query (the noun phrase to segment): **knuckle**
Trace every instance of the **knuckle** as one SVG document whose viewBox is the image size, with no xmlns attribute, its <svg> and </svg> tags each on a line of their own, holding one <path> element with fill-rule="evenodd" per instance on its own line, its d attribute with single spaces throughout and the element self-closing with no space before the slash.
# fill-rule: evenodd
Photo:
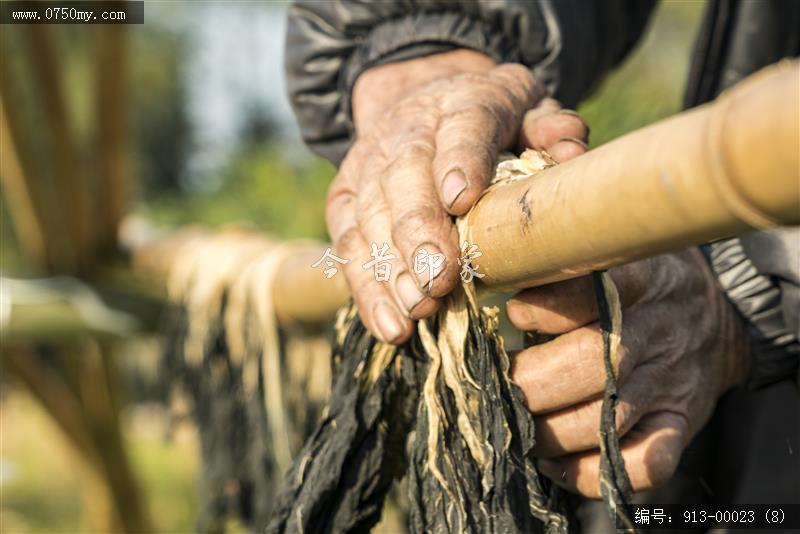
<svg viewBox="0 0 800 534">
<path fill-rule="evenodd" d="M 362 240 L 360 232 L 357 227 L 351 226 L 342 233 L 338 238 L 336 242 L 336 246 L 337 250 L 344 254 L 357 250 Z"/>
<path fill-rule="evenodd" d="M 603 338 L 601 333 L 598 329 L 593 329 L 585 335 L 578 338 L 576 347 L 575 356 L 577 360 L 582 362 L 595 360 L 594 359 L 603 357 Z"/>
<path fill-rule="evenodd" d="M 493 74 L 501 79 L 501 81 L 506 81 L 504 87 L 515 94 L 523 102 L 528 105 L 532 105 L 540 96 L 537 83 L 532 71 L 525 66 L 517 63 L 499 65 L 493 70 Z"/>
<path fill-rule="evenodd" d="M 381 173 L 381 178 L 384 180 L 390 179 L 406 172 L 410 169 L 415 169 L 419 168 L 425 164 L 424 162 L 431 160 L 435 149 L 430 142 L 420 139 L 415 139 L 398 143 L 394 146 L 388 154 L 390 159 L 388 163 L 385 167 L 385 172 Z"/>
<path fill-rule="evenodd" d="M 491 126 L 493 130 L 497 130 L 499 125 L 508 125 L 512 118 L 507 106 L 500 105 L 495 101 L 490 101 L 484 100 L 476 103 L 471 110 L 479 120 L 480 123 Z M 496 135 L 495 131 L 491 131 L 492 135 Z"/>
<path fill-rule="evenodd" d="M 480 137 L 465 134 L 471 129 L 466 128 L 456 130 L 462 133 L 457 137 L 451 139 L 451 145 L 442 147 L 441 151 L 437 153 L 435 160 L 435 169 L 440 172 L 450 170 L 456 166 L 468 171 L 467 174 L 473 174 L 477 172 L 486 173 L 493 169 L 496 157 L 498 136 Z M 484 136 L 488 133 L 485 128 L 474 128 Z"/>
<path fill-rule="evenodd" d="M 333 231 L 341 227 L 342 221 L 346 219 L 346 211 L 352 211 L 356 202 L 356 198 L 351 191 L 345 189 L 332 187 L 328 192 L 326 200 L 325 211 L 325 216 L 327 227 Z"/>
<path fill-rule="evenodd" d="M 360 209 L 356 210 L 356 220 L 360 228 L 366 228 L 374 224 L 380 217 L 382 211 L 371 204 Z"/>
<path fill-rule="evenodd" d="M 331 184 L 326 195 L 326 206 L 329 210 L 335 207 L 340 208 L 347 205 L 348 203 L 353 201 L 355 198 L 351 190 L 337 177 Z"/>
<path fill-rule="evenodd" d="M 533 84 L 535 80 L 532 71 L 527 67 L 519 63 L 505 63 L 494 68 L 495 73 L 502 73 L 507 75 L 520 81 L 520 82 Z"/>
<path fill-rule="evenodd" d="M 440 218 L 440 210 L 429 204 L 420 204 L 406 210 L 398 217 L 394 219 L 392 226 L 392 234 L 395 239 L 402 239 L 421 232 L 427 232 L 432 225 L 438 225 Z"/>
<path fill-rule="evenodd" d="M 459 86 L 470 85 L 481 85 L 487 83 L 487 77 L 485 74 L 477 72 L 466 72 L 457 75 L 454 81 L 457 80 Z"/>
</svg>

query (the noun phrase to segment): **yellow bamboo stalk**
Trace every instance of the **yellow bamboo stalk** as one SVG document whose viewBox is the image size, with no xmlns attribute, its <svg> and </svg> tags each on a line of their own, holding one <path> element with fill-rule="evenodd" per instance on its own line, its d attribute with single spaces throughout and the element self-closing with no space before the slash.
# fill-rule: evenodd
<svg viewBox="0 0 800 534">
<path fill-rule="evenodd" d="M 800 165 L 798 157 L 800 119 L 800 63 L 793 61 L 769 68 L 729 91 L 715 102 L 655 124 L 622 137 L 573 160 L 488 191 L 467 216 L 465 238 L 482 252 L 479 264 L 485 286 L 502 289 L 539 285 L 574 277 L 639 259 L 762 228 L 800 223 Z M 283 324 L 294 320 L 315 322 L 330 317 L 348 297 L 342 273 L 328 280 L 310 265 L 323 254 L 325 244 L 305 247 L 285 259 L 278 271 L 272 297 L 276 311 Z M 169 240 L 139 248 L 137 259 L 167 269 L 181 248 Z M 203 240 L 202 232 L 194 232 L 189 238 Z"/>
<path fill-rule="evenodd" d="M 9 210 L 19 244 L 30 263 L 36 270 L 46 270 L 49 263 L 48 254 L 45 238 L 46 232 L 42 215 L 34 199 L 34 195 L 30 188 L 31 181 L 25 176 L 6 115 L 4 102 L 0 98 L 0 181 L 5 197 L 5 203 Z"/>
<path fill-rule="evenodd" d="M 466 238 L 483 252 L 480 263 L 484 284 L 496 288 L 517 288 L 543 284 L 574 277 L 651 256 L 762 228 L 800 224 L 800 61 L 786 62 L 764 69 L 709 104 L 628 134 L 573 160 L 545 170 L 531 178 L 517 181 L 487 193 L 468 214 Z"/>
<path fill-rule="evenodd" d="M 56 272 L 71 271 L 74 265 L 74 253 L 71 243 L 63 238 L 63 223 L 54 219 L 52 212 L 55 199 L 53 190 L 46 181 L 36 160 L 38 146 L 32 142 L 33 136 L 26 126 L 30 127 L 30 122 L 23 117 L 23 99 L 17 83 L 18 77 L 13 67 L 13 57 L 0 55 L 0 99 L 3 103 L 8 138 L 13 142 L 22 177 L 24 180 L 30 202 L 34 207 L 41 225 L 43 239 L 47 254 L 47 262 L 40 267 Z M 20 235 L 21 240 L 26 238 Z"/>
<path fill-rule="evenodd" d="M 70 353 L 74 346 L 64 350 L 58 355 L 59 371 L 42 364 L 38 355 L 23 345 L 4 346 L 0 353 L 3 365 L 27 386 L 28 390 L 59 427 L 80 461 L 78 466 L 90 497 L 98 501 L 86 510 L 91 526 L 105 531 L 152 532 L 149 518 L 144 508 L 136 482 L 130 469 L 128 457 L 120 429 L 118 401 L 115 397 L 119 387 L 113 374 L 113 363 L 107 346 L 97 346 L 92 343 L 87 354 Z M 75 387 L 69 387 L 68 382 L 73 382 Z M 85 498 L 88 505 L 93 502 Z"/>
<path fill-rule="evenodd" d="M 130 140 L 129 133 L 127 62 L 127 33 L 125 25 L 96 25 L 94 34 L 95 66 L 97 106 L 96 110 L 97 130 L 97 153 L 99 157 L 100 203 L 98 207 L 103 213 L 102 223 L 98 229 L 100 245 L 109 250 L 114 250 L 117 242 L 117 229 L 127 209 L 132 186 L 128 148 Z"/>
<path fill-rule="evenodd" d="M 81 175 L 77 145 L 69 125 L 69 121 L 65 105 L 60 64 L 55 51 L 50 26 L 32 24 L 21 27 L 27 43 L 31 68 L 40 99 L 46 122 L 41 129 L 49 135 L 57 187 L 61 197 L 61 205 L 65 207 L 64 218 L 66 219 L 64 229 L 76 253 L 76 261 L 78 266 L 90 264 L 90 238 L 88 226 L 88 215 L 86 197 L 86 185 Z"/>
</svg>

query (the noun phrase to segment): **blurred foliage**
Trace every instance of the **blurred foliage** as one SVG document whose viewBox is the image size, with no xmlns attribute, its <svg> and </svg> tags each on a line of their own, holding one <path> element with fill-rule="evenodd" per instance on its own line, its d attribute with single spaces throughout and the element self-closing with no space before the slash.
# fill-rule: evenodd
<svg viewBox="0 0 800 534">
<path fill-rule="evenodd" d="M 189 224 L 202 224 L 215 227 L 230 223 L 244 223 L 284 238 L 312 238 L 325 239 L 324 202 L 327 187 L 333 177 L 334 169 L 330 164 L 314 157 L 300 163 L 291 163 L 281 156 L 281 147 L 274 145 L 260 145 L 252 144 L 243 146 L 220 172 L 222 184 L 218 190 L 208 193 L 200 192 L 176 194 L 172 192 L 155 196 L 140 209 L 148 218 L 163 225 L 174 226 Z"/>
<path fill-rule="evenodd" d="M 626 59 L 622 66 L 608 75 L 593 96 L 582 104 L 578 109 L 591 128 L 590 142 L 592 146 L 597 146 L 628 132 L 681 111 L 685 82 L 688 74 L 689 60 L 704 3 L 698 0 L 672 0 L 662 2 L 658 7 L 636 50 Z"/>
<path fill-rule="evenodd" d="M 140 195 L 146 195 L 152 191 L 177 190 L 191 147 L 191 130 L 186 111 L 185 65 L 188 44 L 185 33 L 154 25 L 143 25 L 133 36 L 131 63 L 132 106 L 135 131 L 135 166 L 140 188 Z"/>
<path fill-rule="evenodd" d="M 0 475 L 2 490 L 0 513 L 3 532 L 18 534 L 29 532 L 86 532 L 85 503 L 86 496 L 78 458 L 48 415 L 26 392 L 14 389 L 5 391 L 0 406 L 0 417 L 4 431 Z M 165 439 L 163 410 L 147 406 L 140 406 L 125 412 L 126 436 L 133 467 L 154 522 L 161 532 L 194 532 L 197 513 L 197 440 L 192 428 L 182 427 L 171 440 Z"/>
</svg>

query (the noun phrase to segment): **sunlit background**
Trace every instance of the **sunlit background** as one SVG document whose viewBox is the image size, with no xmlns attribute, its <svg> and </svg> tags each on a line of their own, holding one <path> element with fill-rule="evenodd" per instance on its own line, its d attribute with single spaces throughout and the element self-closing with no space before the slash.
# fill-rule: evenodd
<svg viewBox="0 0 800 534">
<path fill-rule="evenodd" d="M 239 221 L 284 238 L 308 237 L 325 239 L 323 204 L 326 189 L 335 172 L 331 165 L 313 156 L 301 143 L 285 93 L 282 60 L 286 8 L 285 4 L 248 2 L 146 2 L 144 25 L 129 26 L 127 96 L 112 103 L 130 111 L 131 152 L 137 213 L 160 228 L 194 224 L 215 227 Z M 4 368 L 0 385 L 0 527 L 3 532 L 70 532 L 92 530 L 100 503 L 74 444 L 29 389 L 30 384 Z M 199 476 L 197 435 L 191 422 L 170 417 L 157 398 L 148 371 L 157 352 L 158 336 L 143 337 L 113 346 L 113 356 L 121 369 L 120 394 L 123 442 L 153 526 L 160 532 L 191 532 L 196 526 Z M 679 110 L 693 38 L 703 5 L 698 1 L 662 2 L 640 47 L 580 109 L 590 125 L 593 147 Z M 71 135 L 89 168 L 97 145 L 97 106 L 91 74 L 95 57 L 90 27 L 75 25 L 49 27 L 56 41 Z M 45 127 L 42 92 L 26 60 L 25 44 L 18 27 L 2 26 L 0 32 L 4 76 L 10 76 L 16 91 L 6 95 L 6 106 L 23 117 L 27 132 Z M 20 278 L 35 274 L 20 252 L 3 193 L 0 266 L 3 276 Z M 25 149 L 36 154 L 36 169 L 51 188 L 54 171 L 47 155 L 52 148 L 31 139 Z"/>
</svg>

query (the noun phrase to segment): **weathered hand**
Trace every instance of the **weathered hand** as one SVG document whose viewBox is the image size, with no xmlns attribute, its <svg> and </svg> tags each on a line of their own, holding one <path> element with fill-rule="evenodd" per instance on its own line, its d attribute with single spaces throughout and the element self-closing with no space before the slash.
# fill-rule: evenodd
<svg viewBox="0 0 800 534">
<path fill-rule="evenodd" d="M 663 484 L 671 478 L 685 446 L 707 421 L 720 394 L 743 380 L 748 370 L 749 350 L 742 323 L 720 289 L 699 250 L 692 249 L 629 264 L 609 271 L 618 288 L 623 309 L 622 333 L 617 372 L 619 399 L 616 424 L 621 438 L 621 449 L 633 488 L 637 491 Z M 599 451 L 598 432 L 605 377 L 602 340 L 597 321 L 598 313 L 591 277 L 586 277 L 519 292 L 507 305 L 508 318 L 519 329 L 559 335 L 552 341 L 520 351 L 512 360 L 512 377 L 524 393 L 527 406 L 535 415 L 538 442 L 535 449 L 541 471 L 557 483 L 589 497 L 599 496 Z"/>
<path fill-rule="evenodd" d="M 433 314 L 439 308 L 437 299 L 451 291 L 459 280 L 459 243 L 452 216 L 466 213 L 492 178 L 497 154 L 517 147 L 518 141 L 554 152 L 555 157 L 579 147 L 587 132 L 585 125 L 574 113 L 560 113 L 552 102 L 524 123 L 531 127 L 519 131 L 526 113 L 540 101 L 545 93 L 527 68 L 519 65 L 495 65 L 489 57 L 472 51 L 457 51 L 370 69 L 360 77 L 353 94 L 353 110 L 358 138 L 344 160 L 327 196 L 327 223 L 336 254 L 351 260 L 343 269 L 364 323 L 372 333 L 391 344 L 406 341 L 413 332 L 413 321 Z M 377 282 L 374 270 L 362 268 L 370 260 L 371 244 L 388 246 L 387 253 L 396 255 L 387 281 Z"/>
</svg>

